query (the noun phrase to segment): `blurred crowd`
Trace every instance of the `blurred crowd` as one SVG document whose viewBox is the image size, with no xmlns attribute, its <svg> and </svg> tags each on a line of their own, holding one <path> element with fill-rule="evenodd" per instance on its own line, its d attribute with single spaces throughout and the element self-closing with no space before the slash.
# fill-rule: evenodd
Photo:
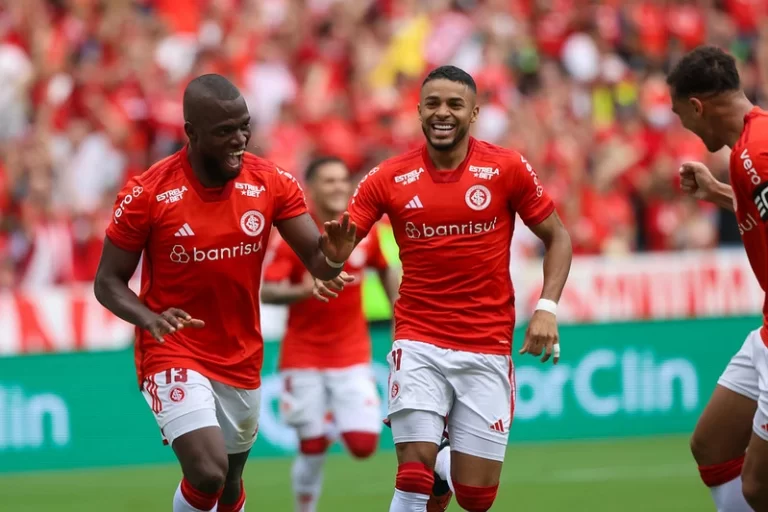
<svg viewBox="0 0 768 512">
<path fill-rule="evenodd" d="M 764 0 L 203 0 L 0 0 L 0 289 L 92 280 L 116 192 L 128 178 L 184 145 L 181 93 L 189 78 L 209 71 L 227 75 L 241 88 L 256 123 L 250 149 L 299 175 L 310 157 L 320 154 L 339 154 L 358 175 L 390 155 L 422 142 L 416 111 L 420 83 L 429 68 L 450 62 L 472 73 L 478 82 L 481 112 L 474 136 L 521 151 L 536 167 L 569 228 L 577 255 L 708 248 L 739 241 L 735 221 L 717 210 L 680 197 L 676 177 L 679 164 L 686 159 L 706 160 L 723 179 L 727 176 L 728 149 L 710 156 L 696 138 L 682 129 L 671 112 L 663 75 L 682 53 L 706 42 L 726 48 L 738 57 L 746 93 L 758 104 L 768 99 L 768 3 Z"/>
</svg>

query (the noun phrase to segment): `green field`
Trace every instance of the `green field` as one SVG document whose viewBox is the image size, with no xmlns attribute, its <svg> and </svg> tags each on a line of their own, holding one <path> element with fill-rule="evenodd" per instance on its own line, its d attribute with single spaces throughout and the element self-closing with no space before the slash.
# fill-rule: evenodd
<svg viewBox="0 0 768 512">
<path fill-rule="evenodd" d="M 714 509 L 708 493 L 699 480 L 695 466 L 688 452 L 686 437 L 671 437 L 614 441 L 513 445 L 509 449 L 498 498 L 493 510 L 503 511 L 550 512 L 566 510 L 592 512 L 663 512 L 700 512 Z M 175 466 L 143 466 L 126 468 L 60 472 L 45 472 L 0 476 L 0 510 L 18 512 L 138 512 L 170 512 L 170 501 L 180 474 Z M 386 452 L 367 462 L 356 462 L 345 456 L 335 455 L 329 457 L 320 512 L 387 511 L 393 488 L 395 468 L 394 453 Z M 245 480 L 248 497 L 247 511 L 292 511 L 288 474 L 291 461 L 286 459 L 254 459 L 247 468 Z M 453 504 L 449 510 L 461 510 Z"/>
</svg>

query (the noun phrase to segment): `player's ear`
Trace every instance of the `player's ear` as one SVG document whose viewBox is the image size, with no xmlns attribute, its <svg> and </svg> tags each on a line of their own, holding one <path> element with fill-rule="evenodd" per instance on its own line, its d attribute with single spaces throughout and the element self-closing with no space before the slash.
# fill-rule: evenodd
<svg viewBox="0 0 768 512">
<path fill-rule="evenodd" d="M 470 117 L 470 123 L 475 123 L 477 120 L 479 113 L 479 109 L 480 109 L 479 105 L 475 105 L 473 109 L 472 110 Z"/>
<path fill-rule="evenodd" d="M 190 122 L 185 122 L 184 125 L 184 130 L 186 134 L 190 141 L 192 141 L 196 139 L 196 135 L 193 127 Z"/>
<path fill-rule="evenodd" d="M 701 115 L 703 111 L 703 105 L 701 101 L 697 98 L 691 97 L 689 100 L 694 112 L 697 116 Z"/>
<path fill-rule="evenodd" d="M 423 122 L 421 112 L 421 105 L 422 104 L 418 103 L 417 106 L 418 117 L 420 122 Z"/>
</svg>

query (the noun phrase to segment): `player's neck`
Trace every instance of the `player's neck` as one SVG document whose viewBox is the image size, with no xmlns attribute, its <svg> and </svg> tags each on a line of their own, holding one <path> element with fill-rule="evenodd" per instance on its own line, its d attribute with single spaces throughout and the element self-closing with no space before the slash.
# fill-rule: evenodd
<svg viewBox="0 0 768 512">
<path fill-rule="evenodd" d="M 212 173 L 208 172 L 202 158 L 199 153 L 190 147 L 188 154 L 190 165 L 195 176 L 204 188 L 219 188 L 225 186 L 228 180 L 214 177 L 213 178 Z"/>
<path fill-rule="evenodd" d="M 723 116 L 723 122 L 722 124 L 727 147 L 733 148 L 740 138 L 744 130 L 745 122 L 745 117 L 754 107 L 750 100 L 743 94 L 739 94 L 737 97 L 733 98 L 732 103 L 728 106 L 727 111 Z"/>
<path fill-rule="evenodd" d="M 461 163 L 465 160 L 469 149 L 469 136 L 465 136 L 457 145 L 449 150 L 439 150 L 435 148 L 430 144 L 427 144 L 427 152 L 436 170 L 440 171 L 445 170 L 454 170 L 458 168 Z"/>
</svg>

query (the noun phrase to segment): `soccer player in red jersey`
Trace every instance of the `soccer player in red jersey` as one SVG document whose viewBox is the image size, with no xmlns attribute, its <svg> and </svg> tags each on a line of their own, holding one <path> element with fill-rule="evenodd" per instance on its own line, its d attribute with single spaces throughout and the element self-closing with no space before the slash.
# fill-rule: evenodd
<svg viewBox="0 0 768 512">
<path fill-rule="evenodd" d="M 731 147 L 729 185 L 718 181 L 703 163 L 695 162 L 685 163 L 680 170 L 682 189 L 697 199 L 709 201 L 735 213 L 750 264 L 763 290 L 768 290 L 768 153 L 768 112 L 753 106 L 742 90 L 735 60 L 717 47 L 700 47 L 683 57 L 668 76 L 674 111 L 687 129 L 699 136 L 709 151 L 714 152 L 726 146 Z M 703 481 L 710 489 L 718 512 L 768 511 L 768 347 L 768 296 L 763 306 L 763 326 L 751 332 L 741 348 L 726 367 L 696 427 L 691 440 L 691 448 Z"/>
<path fill-rule="evenodd" d="M 129 181 L 116 200 L 113 218 L 108 228 L 95 286 L 96 298 L 118 317 L 136 325 L 135 362 L 140 386 L 164 436 L 178 457 L 184 476 L 173 499 L 173 512 L 244 510 L 245 492 L 240 478 L 258 429 L 263 341 L 260 331 L 259 292 L 264 251 L 273 223 L 314 277 L 329 278 L 336 276 L 354 247 L 354 225 L 347 220 L 326 223 L 323 235 L 307 212 L 303 193 L 294 177 L 269 162 L 245 152 L 250 136 L 250 117 L 244 99 L 231 83 L 220 75 L 204 75 L 191 81 L 184 92 L 183 105 L 188 144 L 179 152 L 153 165 L 148 171 Z M 127 286 L 143 254 L 140 296 Z"/>
<path fill-rule="evenodd" d="M 301 261 L 285 242 L 280 242 L 270 263 L 266 266 L 262 288 L 262 302 L 290 305 L 286 332 L 282 341 L 279 365 L 284 381 L 284 389 L 281 399 L 281 412 L 285 422 L 296 429 L 300 442 L 300 449 L 292 470 L 292 482 L 297 512 L 315 512 L 321 489 L 324 454 L 330 443 L 325 421 L 329 411 L 345 446 L 354 457 L 364 459 L 375 453 L 381 428 L 381 414 L 380 401 L 371 367 L 371 341 L 363 308 L 361 281 L 366 268 L 376 269 L 392 304 L 398 293 L 399 277 L 397 270 L 389 266 L 381 250 L 376 228 L 352 252 L 343 270 L 351 282 L 332 302 L 312 299 L 313 280 Z M 344 212 L 352 192 L 349 171 L 340 159 L 332 157 L 324 157 L 311 162 L 305 174 L 306 187 L 313 215 L 318 224 L 336 219 Z"/>
<path fill-rule="evenodd" d="M 542 297 L 530 321 L 521 352 L 560 359 L 555 308 L 567 279 L 572 256 L 570 238 L 531 165 L 519 153 L 471 138 L 469 128 L 477 120 L 476 85 L 471 76 L 454 66 L 443 66 L 432 71 L 423 82 L 418 110 L 427 144 L 382 163 L 361 180 L 348 209 L 362 240 L 382 214 L 389 215 L 399 249 L 404 273 L 395 310 L 395 340 L 388 359 L 390 368 L 389 416 L 399 464 L 390 512 L 425 512 L 435 480 L 433 469 L 452 486 L 457 503 L 467 511 L 486 511 L 495 501 L 513 415 L 515 387 L 511 350 L 514 321 L 514 294 L 510 276 L 510 245 L 516 213 L 544 243 L 546 249 Z M 445 465 L 434 466 L 446 419 L 451 445 L 450 476 Z M 317 283 L 318 294 L 343 285 L 338 279 L 331 283 Z"/>
</svg>

